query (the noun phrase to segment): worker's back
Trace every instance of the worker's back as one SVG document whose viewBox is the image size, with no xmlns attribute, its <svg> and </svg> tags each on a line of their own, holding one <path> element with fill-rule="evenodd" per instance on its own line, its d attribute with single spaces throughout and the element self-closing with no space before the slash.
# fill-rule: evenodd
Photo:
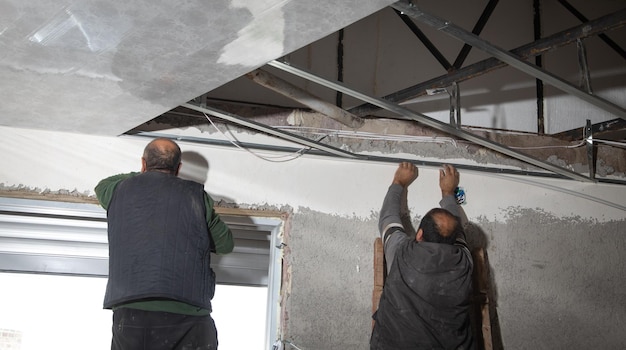
<svg viewBox="0 0 626 350">
<path fill-rule="evenodd" d="M 468 311 L 472 282 L 472 261 L 470 253 L 465 246 L 423 242 L 408 240 L 399 247 L 386 280 L 378 309 L 375 315 L 375 324 L 372 336 L 372 349 L 473 349 L 473 342 Z"/>
</svg>

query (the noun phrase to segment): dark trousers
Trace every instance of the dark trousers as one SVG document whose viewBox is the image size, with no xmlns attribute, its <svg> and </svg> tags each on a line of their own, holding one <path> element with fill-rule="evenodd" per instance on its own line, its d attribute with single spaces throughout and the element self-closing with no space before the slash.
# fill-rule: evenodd
<svg viewBox="0 0 626 350">
<path fill-rule="evenodd" d="M 112 341 L 111 350 L 194 350 L 199 349 L 216 350 L 218 345 L 216 328 L 212 316 L 193 316 L 163 312 L 138 310 L 129 308 L 121 308 L 113 311 Z"/>
</svg>

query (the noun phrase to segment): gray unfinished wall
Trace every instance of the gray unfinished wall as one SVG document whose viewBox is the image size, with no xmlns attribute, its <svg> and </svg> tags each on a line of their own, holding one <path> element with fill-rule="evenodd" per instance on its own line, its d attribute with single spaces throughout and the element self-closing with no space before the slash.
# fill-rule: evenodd
<svg viewBox="0 0 626 350">
<path fill-rule="evenodd" d="M 625 300 L 626 196 L 626 187 L 617 185 L 580 183 L 575 181 L 494 175 L 467 171 L 462 173 L 461 181 L 468 194 L 468 203 L 464 208 L 473 225 L 485 238 L 496 296 L 501 342 L 508 349 L 620 349 L 626 347 L 626 339 L 622 333 L 623 321 L 626 317 Z M 291 208 L 286 225 L 284 272 L 281 336 L 302 349 L 367 349 L 371 324 L 371 300 L 373 284 L 373 242 L 377 234 L 378 209 L 396 168 L 395 164 L 362 162 L 306 156 L 286 163 L 266 162 L 241 150 L 204 146 L 181 142 L 182 151 L 195 152 L 208 160 L 205 188 L 217 198 L 248 208 Z M 0 173 L 0 190 L 9 191 L 19 188 L 42 192 L 64 191 L 87 197 L 93 195 L 93 187 L 99 179 L 114 173 L 137 170 L 146 139 L 133 137 L 99 137 L 0 127 L 2 166 Z M 438 202 L 437 169 L 421 168 L 419 177 L 409 190 L 409 205 L 414 222 Z"/>
<path fill-rule="evenodd" d="M 578 217 L 556 217 L 542 210 L 510 207 L 510 212 L 503 221 L 494 221 L 482 216 L 472 221 L 473 245 L 487 245 L 494 301 L 499 322 L 493 325 L 494 347 L 512 349 L 623 349 L 626 343 L 620 320 L 626 315 L 626 284 L 623 277 L 626 273 L 626 219 L 602 223 Z M 342 218 L 332 215 L 307 210 L 293 216 L 289 243 L 290 251 L 286 260 L 290 267 L 290 286 L 287 301 L 286 338 L 303 349 L 365 349 L 371 327 L 371 299 L 373 283 L 373 240 L 377 234 L 376 218 Z"/>
</svg>

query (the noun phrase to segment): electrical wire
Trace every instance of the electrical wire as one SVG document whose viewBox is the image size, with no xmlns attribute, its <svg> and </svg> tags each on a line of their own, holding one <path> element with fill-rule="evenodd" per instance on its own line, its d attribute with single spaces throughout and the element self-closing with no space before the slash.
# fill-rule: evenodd
<svg viewBox="0 0 626 350">
<path fill-rule="evenodd" d="M 456 140 L 448 137 L 434 137 L 426 136 L 408 135 L 386 134 L 381 134 L 359 131 L 352 131 L 331 129 L 311 127 L 291 126 L 278 126 L 275 128 L 279 129 L 305 131 L 311 134 L 324 135 L 331 136 L 331 135 L 343 138 L 361 139 L 368 140 L 394 141 L 417 142 L 450 143 L 457 147 Z"/>
<path fill-rule="evenodd" d="M 251 154 L 256 157 L 269 162 L 286 162 L 294 160 L 304 155 L 305 151 L 310 150 L 312 147 L 306 147 L 302 148 L 295 152 L 291 154 L 286 155 L 274 156 L 262 155 L 254 152 L 247 148 L 243 147 L 234 141 L 230 138 L 221 130 L 216 126 L 206 113 L 203 113 L 206 118 L 214 128 L 218 131 L 232 144 L 239 149 L 247 152 Z M 227 128 L 232 137 L 232 138 L 236 140 L 230 129 Z"/>
<path fill-rule="evenodd" d="M 588 141 L 586 140 L 582 140 L 581 142 L 575 145 L 571 145 L 567 146 L 563 145 L 545 146 L 522 147 L 507 146 L 510 148 L 513 149 L 543 149 L 564 148 L 577 148 L 583 146 Z"/>
</svg>

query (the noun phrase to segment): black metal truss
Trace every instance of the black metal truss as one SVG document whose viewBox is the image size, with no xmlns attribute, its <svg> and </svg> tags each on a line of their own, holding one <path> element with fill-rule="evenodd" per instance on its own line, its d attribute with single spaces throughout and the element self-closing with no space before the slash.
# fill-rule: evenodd
<svg viewBox="0 0 626 350">
<path fill-rule="evenodd" d="M 425 95 L 427 90 L 432 89 L 442 88 L 483 75 L 497 69 L 507 67 L 510 62 L 518 65 L 526 59 L 531 57 L 535 57 L 554 50 L 560 47 L 576 42 L 581 39 L 597 35 L 607 36 L 603 33 L 617 29 L 626 25 L 626 8 L 619 11 L 562 31 L 511 50 L 510 52 L 495 48 L 489 46 L 490 52 L 494 57 L 489 58 L 462 68 L 454 69 L 446 74 L 398 91 L 382 97 L 386 101 L 399 103 Z M 453 25 L 448 26 L 447 22 L 426 14 L 410 4 L 398 2 L 392 7 L 407 16 L 411 14 L 428 24 L 437 23 L 437 25 L 447 27 L 439 30 L 450 32 L 450 26 L 456 32 L 455 37 L 468 45 L 480 48 L 486 48 L 489 44 L 472 33 L 467 32 Z M 574 93 L 580 97 L 592 100 L 594 104 L 606 107 L 620 117 L 624 115 L 624 109 L 609 102 L 607 107 L 605 101 L 598 101 L 595 96 L 574 87 L 568 87 L 568 92 L 572 92 L 572 88 L 579 90 Z M 366 116 L 382 108 L 368 103 L 349 109 L 350 112 L 358 116 Z M 613 43 L 612 47 L 619 53 L 620 48 Z M 560 79 L 550 76 L 548 80 Z M 562 80 L 556 83 L 562 85 Z M 472 43 L 467 43 L 470 38 Z"/>
<path fill-rule="evenodd" d="M 552 74 L 539 67 L 519 58 L 515 55 L 488 42 L 450 22 L 433 15 L 427 13 L 421 10 L 417 7 L 405 2 L 399 2 L 392 5 L 395 9 L 400 10 L 414 19 L 429 25 L 446 34 L 463 42 L 471 45 L 482 50 L 510 66 L 530 75 L 563 91 L 573 95 L 620 118 L 626 119 L 626 109 L 596 95 L 591 94 Z"/>
</svg>

